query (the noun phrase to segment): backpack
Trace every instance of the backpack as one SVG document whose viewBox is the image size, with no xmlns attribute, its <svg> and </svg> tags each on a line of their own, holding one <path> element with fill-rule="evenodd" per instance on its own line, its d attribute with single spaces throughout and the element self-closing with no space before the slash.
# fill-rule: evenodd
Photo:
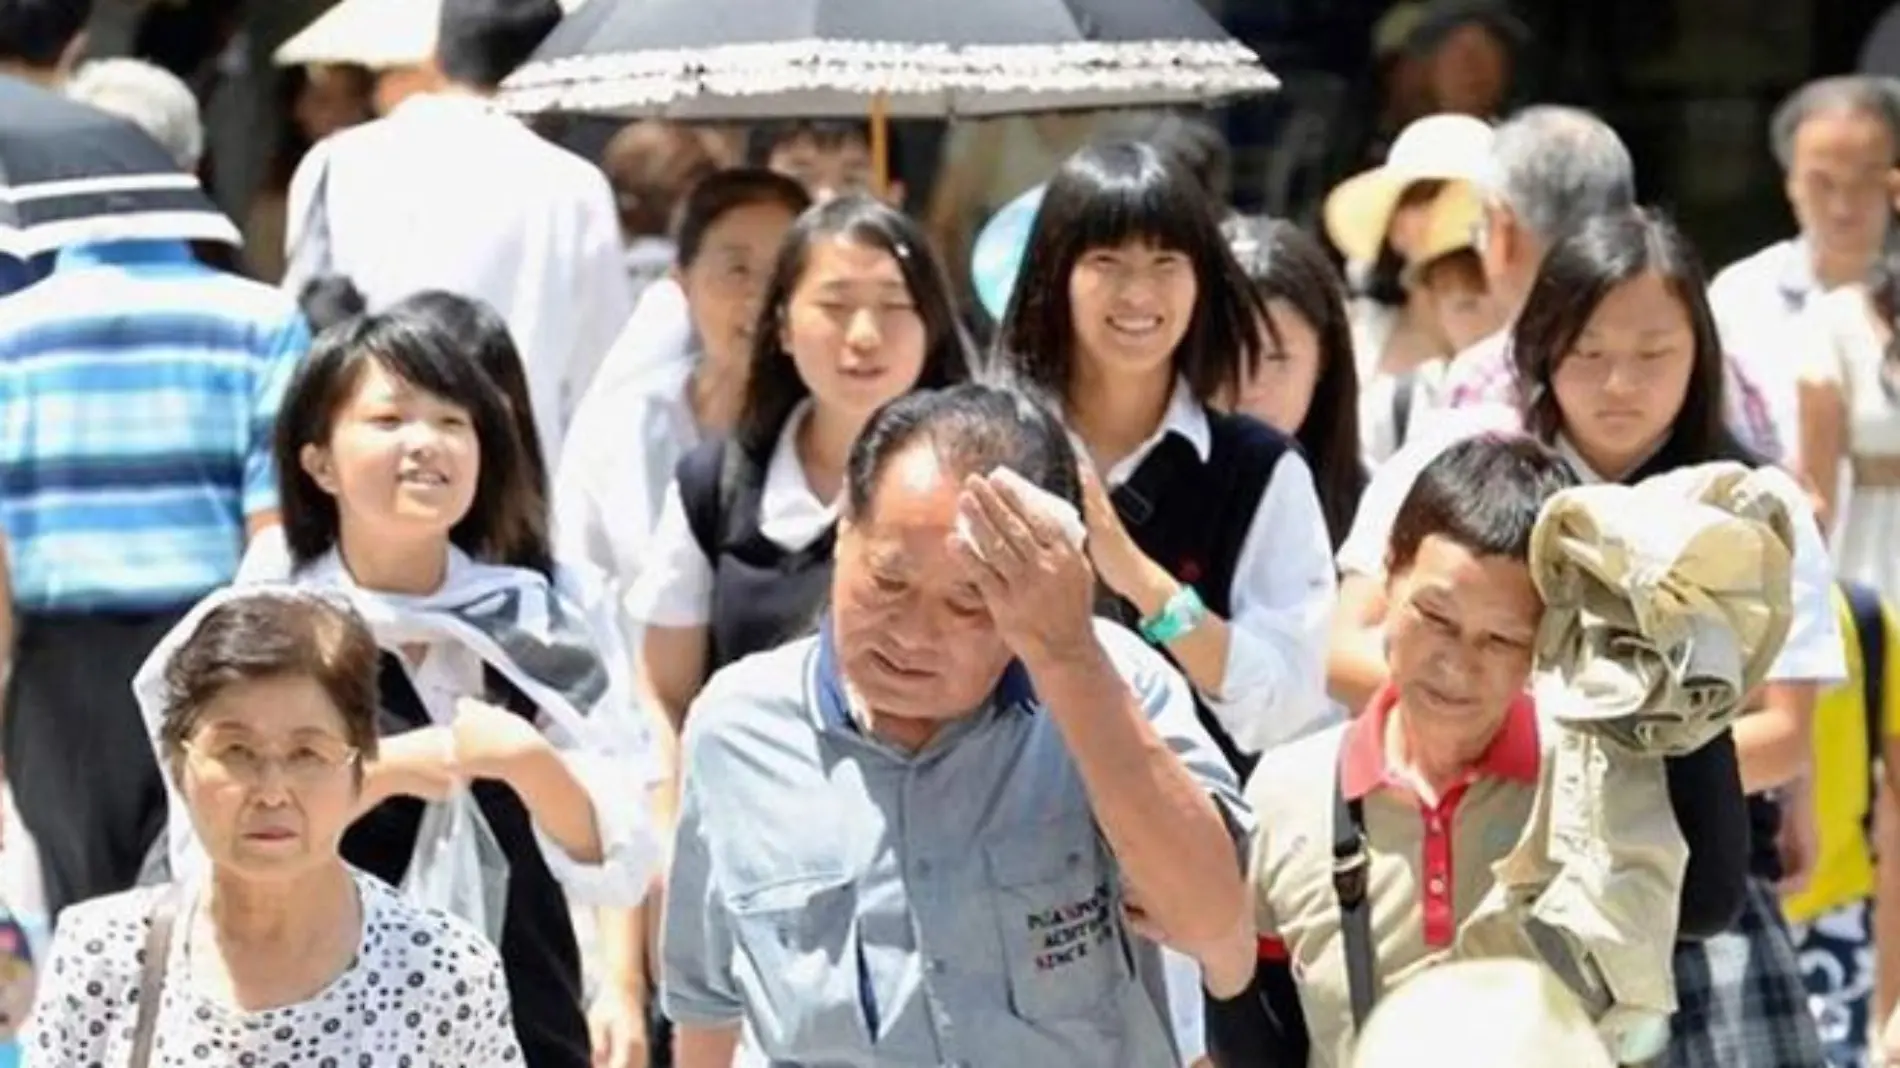
<svg viewBox="0 0 1900 1068">
<path fill-rule="evenodd" d="M 1853 623 L 1862 669 L 1861 683 L 1869 761 L 1867 772 L 1867 803 L 1864 823 L 1871 843 L 1875 803 L 1879 785 L 1879 764 L 1885 732 L 1884 701 L 1885 690 L 1886 628 L 1883 600 L 1874 589 L 1857 583 L 1841 582 L 1840 588 L 1848 603 Z"/>
</svg>

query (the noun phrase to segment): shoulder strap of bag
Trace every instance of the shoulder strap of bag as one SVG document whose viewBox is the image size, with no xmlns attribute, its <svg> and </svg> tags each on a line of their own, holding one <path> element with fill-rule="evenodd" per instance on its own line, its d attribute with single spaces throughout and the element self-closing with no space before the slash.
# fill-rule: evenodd
<svg viewBox="0 0 1900 1068">
<path fill-rule="evenodd" d="M 724 529 L 724 504 L 730 496 L 736 480 L 732 459 L 740 450 L 733 448 L 727 440 L 721 439 L 687 453 L 679 462 L 676 473 L 682 505 L 692 534 L 703 555 L 710 561 L 716 560 Z"/>
<path fill-rule="evenodd" d="M 285 277 L 291 296 L 295 299 L 303 286 L 315 279 L 335 272 L 335 261 L 328 215 L 328 186 L 333 158 L 327 145 L 316 164 L 320 168 L 312 184 L 311 199 L 301 222 L 295 245 L 289 249 Z"/>
<path fill-rule="evenodd" d="M 1371 930 L 1368 888 L 1370 862 L 1362 801 L 1346 799 L 1343 784 L 1343 767 L 1335 773 L 1333 824 L 1333 885 L 1339 908 L 1349 996 L 1355 1031 L 1362 1029 L 1372 1010 L 1375 998 L 1376 962 Z"/>
<path fill-rule="evenodd" d="M 1404 445 L 1408 437 L 1409 425 L 1418 384 L 1418 372 L 1414 370 L 1399 375 L 1394 384 L 1392 415 L 1394 430 L 1394 448 Z"/>
<path fill-rule="evenodd" d="M 141 967 L 133 1048 L 128 1068 L 148 1068 L 151 1062 L 159 1004 L 164 990 L 166 967 L 181 897 L 177 883 L 172 883 L 162 889 L 156 899 L 146 936 Z"/>
<path fill-rule="evenodd" d="M 1874 810 L 1874 802 L 1878 787 L 1878 770 L 1885 730 L 1884 704 L 1885 684 L 1884 674 L 1886 647 L 1885 619 L 1881 599 L 1872 588 L 1856 583 L 1844 582 L 1840 585 L 1850 607 L 1861 664 L 1861 684 L 1868 752 L 1868 801 L 1865 819 L 1870 831 Z"/>
</svg>

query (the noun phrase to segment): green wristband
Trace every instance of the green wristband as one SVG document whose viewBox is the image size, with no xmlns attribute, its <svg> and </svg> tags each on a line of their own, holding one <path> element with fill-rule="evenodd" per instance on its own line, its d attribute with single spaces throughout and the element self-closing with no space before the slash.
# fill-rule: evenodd
<svg viewBox="0 0 1900 1068">
<path fill-rule="evenodd" d="M 1157 615 L 1141 622 L 1138 629 L 1143 638 L 1155 645 L 1164 645 L 1185 635 L 1197 627 L 1208 616 L 1208 610 L 1193 586 L 1183 584 L 1166 603 Z"/>
</svg>

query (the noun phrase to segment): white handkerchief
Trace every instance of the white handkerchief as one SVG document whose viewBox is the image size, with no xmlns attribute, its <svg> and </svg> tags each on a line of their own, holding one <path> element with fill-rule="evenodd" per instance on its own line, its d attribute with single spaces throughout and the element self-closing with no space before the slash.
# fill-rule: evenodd
<svg viewBox="0 0 1900 1068">
<path fill-rule="evenodd" d="M 1025 501 L 1045 518 L 1055 523 L 1074 547 L 1081 548 L 1086 538 L 1086 525 L 1080 512 L 1075 506 L 1030 481 L 1011 469 L 999 466 L 991 471 L 990 475 L 1007 481 Z M 970 534 L 967 517 L 959 513 L 956 524 L 956 536 L 980 558 L 982 551 Z"/>
</svg>

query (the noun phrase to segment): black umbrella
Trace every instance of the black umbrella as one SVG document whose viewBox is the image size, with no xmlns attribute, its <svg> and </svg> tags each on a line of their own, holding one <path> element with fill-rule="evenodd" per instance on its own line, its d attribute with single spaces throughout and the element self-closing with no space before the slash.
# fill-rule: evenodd
<svg viewBox="0 0 1900 1068">
<path fill-rule="evenodd" d="M 1277 83 L 1253 52 L 1235 40 L 1193 0 L 590 0 L 560 25 L 504 87 L 503 103 L 519 112 L 563 111 L 708 120 L 883 115 L 920 118 L 1197 103 L 1272 89 Z"/>
<path fill-rule="evenodd" d="M 132 123 L 15 78 L 0 75 L 0 253 L 20 259 L 70 245 L 98 241 L 142 239 L 206 240 L 240 244 L 239 232 L 206 195 L 195 176 L 182 172 L 166 150 Z"/>
</svg>

